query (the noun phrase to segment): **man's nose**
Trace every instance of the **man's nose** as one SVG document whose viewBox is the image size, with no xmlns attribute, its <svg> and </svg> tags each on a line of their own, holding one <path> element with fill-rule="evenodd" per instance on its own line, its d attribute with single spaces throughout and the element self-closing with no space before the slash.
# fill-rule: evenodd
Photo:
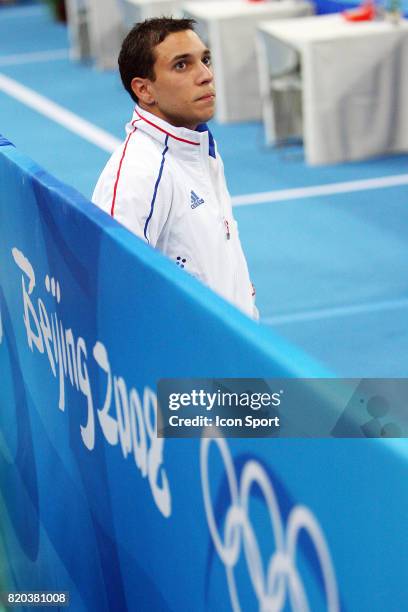
<svg viewBox="0 0 408 612">
<path fill-rule="evenodd" d="M 208 83 L 212 82 L 214 78 L 212 68 L 211 66 L 206 66 L 204 63 L 200 62 L 200 65 L 198 73 L 198 82 L 201 83 Z"/>
</svg>

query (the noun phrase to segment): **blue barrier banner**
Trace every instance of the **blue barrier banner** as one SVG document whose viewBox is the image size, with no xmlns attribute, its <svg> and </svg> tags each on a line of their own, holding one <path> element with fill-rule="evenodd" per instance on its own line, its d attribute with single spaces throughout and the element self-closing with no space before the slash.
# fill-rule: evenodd
<svg viewBox="0 0 408 612">
<path fill-rule="evenodd" d="M 9 145 L 0 150 L 0 555 L 2 563 L 0 590 L 69 592 L 71 610 L 78 611 L 281 611 L 380 612 L 405 609 L 408 601 L 407 556 L 407 445 L 404 440 L 166 439 L 156 437 L 157 402 L 156 385 L 160 378 L 323 378 L 331 375 L 294 347 L 250 320 L 127 231 L 69 187 L 65 187 Z"/>
</svg>

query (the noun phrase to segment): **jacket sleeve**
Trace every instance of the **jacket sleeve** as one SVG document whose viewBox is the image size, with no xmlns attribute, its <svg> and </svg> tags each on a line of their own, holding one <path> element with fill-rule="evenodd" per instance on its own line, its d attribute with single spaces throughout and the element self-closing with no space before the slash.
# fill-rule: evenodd
<svg viewBox="0 0 408 612">
<path fill-rule="evenodd" d="M 114 154 L 102 173 L 94 190 L 92 201 L 139 237 L 155 247 L 160 237 L 170 212 L 172 199 L 172 190 L 171 177 L 168 172 L 164 159 L 158 159 L 157 164 L 149 155 L 149 159 L 132 158 L 124 159 L 120 164 L 121 150 Z"/>
</svg>

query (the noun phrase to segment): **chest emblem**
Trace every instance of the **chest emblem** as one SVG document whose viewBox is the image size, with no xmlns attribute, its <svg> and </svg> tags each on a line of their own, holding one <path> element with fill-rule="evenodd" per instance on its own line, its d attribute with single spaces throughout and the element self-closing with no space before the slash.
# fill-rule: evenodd
<svg viewBox="0 0 408 612">
<path fill-rule="evenodd" d="M 204 199 L 199 196 L 192 190 L 190 195 L 191 199 L 191 208 L 194 209 L 199 206 L 205 202 Z"/>
</svg>

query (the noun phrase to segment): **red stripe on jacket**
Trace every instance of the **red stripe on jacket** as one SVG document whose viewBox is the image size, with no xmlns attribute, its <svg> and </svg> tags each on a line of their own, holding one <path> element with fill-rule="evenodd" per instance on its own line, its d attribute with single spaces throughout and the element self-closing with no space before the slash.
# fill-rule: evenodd
<svg viewBox="0 0 408 612">
<path fill-rule="evenodd" d="M 135 109 L 136 114 L 143 120 L 150 125 L 154 127 L 163 133 L 173 138 L 178 141 L 197 146 L 201 145 L 200 144 L 199 142 L 195 142 L 184 139 L 176 136 L 169 132 L 168 132 L 154 123 L 144 117 Z"/>
<path fill-rule="evenodd" d="M 114 215 L 114 210 L 116 198 L 117 189 L 121 171 L 122 165 L 126 152 L 127 147 L 130 139 L 137 129 L 138 128 L 134 125 L 137 120 L 132 121 L 133 130 L 127 137 L 123 151 L 120 161 L 115 182 L 111 207 L 111 211 L 110 213 L 113 218 Z"/>
</svg>

